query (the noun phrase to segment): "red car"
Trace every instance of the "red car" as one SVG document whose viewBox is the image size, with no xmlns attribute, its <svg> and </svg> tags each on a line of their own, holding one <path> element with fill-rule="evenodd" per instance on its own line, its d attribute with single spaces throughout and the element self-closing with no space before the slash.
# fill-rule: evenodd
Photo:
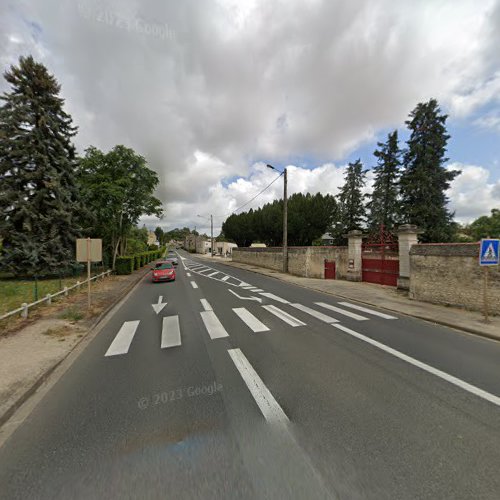
<svg viewBox="0 0 500 500">
<path fill-rule="evenodd" d="M 171 281 L 175 281 L 176 275 L 175 269 L 172 263 L 167 261 L 163 261 L 155 264 L 155 266 L 152 270 L 152 282 Z"/>
</svg>

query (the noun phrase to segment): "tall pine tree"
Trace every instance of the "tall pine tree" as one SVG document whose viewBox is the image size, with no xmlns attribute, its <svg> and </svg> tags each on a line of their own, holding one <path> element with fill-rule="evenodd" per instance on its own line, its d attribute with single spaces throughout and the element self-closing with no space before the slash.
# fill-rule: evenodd
<svg viewBox="0 0 500 500">
<path fill-rule="evenodd" d="M 346 240 L 343 235 L 352 230 L 358 230 L 362 229 L 366 218 L 366 209 L 363 201 L 364 197 L 362 190 L 366 182 L 366 173 L 359 158 L 356 162 L 348 164 L 345 177 L 345 181 L 338 196 L 338 201 L 339 217 L 331 232 L 337 244 L 344 244 Z"/>
<path fill-rule="evenodd" d="M 0 109 L 0 214 L 0 234 L 3 239 L 3 252 L 0 258 L 1 267 L 18 275 L 29 275 L 53 273 L 69 266 L 73 260 L 75 241 L 78 231 L 76 216 L 79 206 L 79 196 L 75 181 L 75 150 L 70 139 L 76 134 L 76 128 L 72 126 L 72 119 L 63 109 L 64 100 L 59 96 L 60 86 L 54 76 L 50 75 L 45 67 L 30 56 L 20 58 L 18 66 L 13 66 L 4 73 L 5 80 L 11 85 L 11 90 L 0 97 L 5 102 Z"/>
<path fill-rule="evenodd" d="M 406 223 L 415 224 L 425 231 L 422 236 L 423 242 L 446 242 L 451 240 L 454 232 L 453 215 L 447 208 L 448 200 L 445 193 L 451 182 L 460 172 L 445 169 L 444 163 L 449 159 L 445 157 L 447 141 L 450 137 L 447 133 L 445 123 L 448 115 L 442 114 L 438 104 L 434 98 L 425 103 L 419 103 L 410 115 L 410 119 L 405 122 L 410 130 L 411 135 L 407 143 L 408 147 L 404 155 L 404 168 L 400 182 L 402 202 L 403 218 Z"/>
<path fill-rule="evenodd" d="M 378 149 L 374 151 L 374 156 L 378 159 L 377 164 L 373 169 L 375 176 L 374 187 L 367 206 L 369 213 L 369 226 L 371 231 L 375 231 L 383 224 L 387 230 L 392 231 L 400 221 L 401 213 L 399 194 L 399 179 L 401 163 L 401 151 L 398 144 L 398 133 L 395 129 L 388 137 L 385 143 L 377 142 Z"/>
</svg>

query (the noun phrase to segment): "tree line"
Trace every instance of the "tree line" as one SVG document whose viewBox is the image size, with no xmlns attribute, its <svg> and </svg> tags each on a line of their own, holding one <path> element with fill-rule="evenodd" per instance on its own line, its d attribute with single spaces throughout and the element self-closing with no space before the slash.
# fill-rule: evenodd
<svg viewBox="0 0 500 500">
<path fill-rule="evenodd" d="M 0 268 L 15 275 L 35 275 L 58 273 L 75 265 L 75 238 L 82 237 L 102 238 L 104 255 L 107 265 L 114 265 L 116 257 L 129 251 L 131 246 L 144 248 L 144 231 L 136 227 L 141 215 L 162 216 L 162 203 L 152 195 L 159 181 L 157 174 L 148 167 L 145 158 L 123 145 L 118 145 L 106 153 L 93 146 L 87 148 L 83 157 L 77 155 L 73 142 L 77 129 L 70 115 L 64 110 L 64 101 L 60 96 L 61 86 L 45 66 L 29 56 L 20 58 L 17 66 L 13 65 L 3 75 L 10 87 L 0 98 L 3 103 L 0 108 L 0 226 L 2 245 L 0 255 Z"/>
<path fill-rule="evenodd" d="M 400 224 L 415 224 L 422 230 L 421 241 L 426 242 L 448 242 L 455 239 L 458 225 L 453 221 L 454 213 L 449 210 L 446 192 L 451 182 L 460 172 L 446 168 L 446 147 L 449 136 L 446 129 L 447 115 L 442 113 L 436 100 L 431 99 L 427 102 L 418 104 L 405 123 L 411 133 L 404 149 L 400 147 L 397 130 L 390 132 L 385 142 L 378 142 L 374 155 L 377 163 L 373 166 L 373 188 L 371 193 L 366 194 L 367 172 L 360 159 L 348 164 L 343 183 L 338 195 L 293 195 L 290 199 L 288 214 L 289 221 L 288 238 L 290 245 L 309 245 L 318 240 L 324 232 L 330 233 L 336 244 L 346 244 L 345 235 L 352 230 L 361 230 L 375 233 L 383 224 L 387 231 L 395 231 Z M 253 211 L 231 215 L 222 226 L 223 234 L 242 246 L 249 246 L 254 240 L 274 245 L 282 245 L 282 225 L 283 201 L 279 200 Z"/>
</svg>

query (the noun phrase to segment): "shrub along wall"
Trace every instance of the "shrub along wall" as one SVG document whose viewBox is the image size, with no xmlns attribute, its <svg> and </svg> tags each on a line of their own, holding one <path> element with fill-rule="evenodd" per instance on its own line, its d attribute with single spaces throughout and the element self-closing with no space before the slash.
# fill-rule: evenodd
<svg viewBox="0 0 500 500">
<path fill-rule="evenodd" d="M 124 256 L 116 258 L 115 270 L 116 274 L 122 275 L 127 274 L 131 274 L 135 270 L 137 270 L 153 261 L 158 259 L 164 255 L 165 251 L 165 246 L 159 249 L 129 256 Z"/>
</svg>

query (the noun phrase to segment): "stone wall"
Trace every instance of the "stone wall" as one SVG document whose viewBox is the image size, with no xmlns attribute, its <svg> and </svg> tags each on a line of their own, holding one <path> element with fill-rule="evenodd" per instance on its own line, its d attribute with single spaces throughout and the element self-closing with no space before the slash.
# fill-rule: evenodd
<svg viewBox="0 0 500 500">
<path fill-rule="evenodd" d="M 421 244 L 412 246 L 410 253 L 410 298 L 435 303 L 462 307 L 471 310 L 483 310 L 483 270 L 478 263 L 479 243 L 471 244 Z M 500 315 L 500 270 L 498 266 L 491 266 L 489 270 L 489 306 L 490 314 Z"/>
<path fill-rule="evenodd" d="M 336 264 L 336 279 L 346 279 L 347 269 L 347 247 L 336 247 L 326 246 L 324 247 L 290 247 L 288 251 L 288 263 L 289 273 L 294 275 L 315 278 L 324 278 L 324 259 L 335 260 Z M 270 248 L 237 248 L 233 249 L 232 261 L 234 261 L 281 271 L 283 269 L 282 248 L 278 247 Z"/>
</svg>

